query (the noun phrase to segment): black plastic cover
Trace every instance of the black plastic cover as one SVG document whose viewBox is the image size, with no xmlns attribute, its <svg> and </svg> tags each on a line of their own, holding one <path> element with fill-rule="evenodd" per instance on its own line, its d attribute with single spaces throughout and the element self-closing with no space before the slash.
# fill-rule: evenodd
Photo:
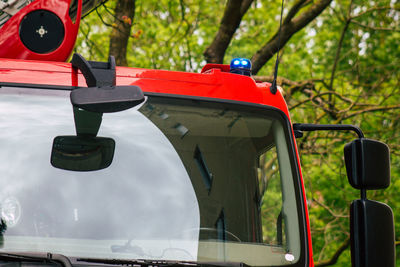
<svg viewBox="0 0 400 267">
<path fill-rule="evenodd" d="M 97 87 L 81 88 L 73 90 L 70 95 L 71 102 L 75 108 L 76 107 L 89 111 L 100 113 L 106 113 L 117 112 L 125 110 L 133 107 L 143 102 L 145 99 L 144 95 L 140 87 L 136 86 L 104 86 L 102 87 Z"/>
<path fill-rule="evenodd" d="M 352 202 L 350 209 L 351 249 L 352 267 L 395 267 L 395 243 L 394 224 L 393 213 L 390 207 L 384 203 L 368 200 L 359 199 Z"/>
<path fill-rule="evenodd" d="M 346 168 L 349 182 L 354 188 L 371 190 L 387 188 L 390 184 L 390 155 L 388 146 L 381 142 L 371 139 L 361 138 L 353 141 L 345 145 L 344 150 Z"/>
</svg>

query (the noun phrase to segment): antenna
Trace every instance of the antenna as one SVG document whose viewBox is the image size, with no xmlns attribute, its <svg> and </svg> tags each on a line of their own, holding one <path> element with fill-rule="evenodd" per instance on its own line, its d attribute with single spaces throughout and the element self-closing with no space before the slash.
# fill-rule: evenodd
<svg viewBox="0 0 400 267">
<path fill-rule="evenodd" d="M 279 61 L 279 55 L 281 38 L 282 26 L 282 21 L 284 4 L 284 0 L 282 0 L 281 9 L 280 24 L 278 36 L 278 47 L 276 60 L 274 74 L 274 78 L 272 82 L 272 84 L 270 88 L 270 92 L 273 94 L 276 94 L 277 90 L 277 80 Z"/>
</svg>

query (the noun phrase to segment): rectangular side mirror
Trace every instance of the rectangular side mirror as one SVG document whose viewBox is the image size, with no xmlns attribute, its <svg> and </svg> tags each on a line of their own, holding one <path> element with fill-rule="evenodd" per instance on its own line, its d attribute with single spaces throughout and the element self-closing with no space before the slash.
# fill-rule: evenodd
<svg viewBox="0 0 400 267">
<path fill-rule="evenodd" d="M 112 138 L 96 137 L 66 136 L 56 136 L 53 142 L 51 157 L 51 162 L 52 166 L 61 169 L 75 171 L 93 171 L 107 168 L 112 163 L 115 147 L 115 142 Z"/>
<path fill-rule="evenodd" d="M 361 138 L 353 141 L 345 145 L 344 150 L 346 168 L 349 182 L 354 188 L 371 190 L 387 188 L 390 184 L 390 158 L 389 149 L 387 145 L 381 142 L 369 139 Z"/>
<path fill-rule="evenodd" d="M 350 209 L 351 249 L 352 267 L 374 267 L 378 266 L 383 267 L 395 267 L 395 243 L 394 224 L 393 213 L 390 207 L 385 204 L 375 201 L 358 199 L 352 202 Z"/>
</svg>

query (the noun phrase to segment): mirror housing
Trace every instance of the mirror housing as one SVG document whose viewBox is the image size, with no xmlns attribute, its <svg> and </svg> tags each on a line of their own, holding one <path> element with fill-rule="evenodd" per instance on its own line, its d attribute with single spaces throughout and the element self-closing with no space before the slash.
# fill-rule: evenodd
<svg viewBox="0 0 400 267">
<path fill-rule="evenodd" d="M 385 204 L 379 202 L 363 199 L 359 199 L 352 202 L 350 209 L 351 250 L 352 266 L 355 267 L 373 267 L 377 266 L 384 267 L 395 267 L 395 238 L 393 213 L 390 207 Z"/>
<path fill-rule="evenodd" d="M 74 107 L 80 108 L 89 111 L 99 113 L 106 113 L 117 112 L 125 110 L 133 107 L 143 102 L 144 102 L 145 98 L 143 93 L 139 86 L 103 86 L 101 87 L 97 87 L 79 88 L 72 91 L 70 95 L 71 102 Z"/>
<path fill-rule="evenodd" d="M 387 188 L 390 184 L 390 155 L 388 146 L 381 142 L 370 139 L 363 138 L 359 138 L 345 145 L 344 150 L 346 169 L 349 182 L 354 188 L 370 190 L 381 189 Z"/>
<path fill-rule="evenodd" d="M 96 137 L 68 136 L 58 136 L 54 138 L 51 156 L 51 162 L 52 166 L 61 169 L 73 171 L 93 171 L 103 169 L 109 167 L 111 164 L 113 159 L 115 147 L 115 142 L 112 138 Z"/>
</svg>

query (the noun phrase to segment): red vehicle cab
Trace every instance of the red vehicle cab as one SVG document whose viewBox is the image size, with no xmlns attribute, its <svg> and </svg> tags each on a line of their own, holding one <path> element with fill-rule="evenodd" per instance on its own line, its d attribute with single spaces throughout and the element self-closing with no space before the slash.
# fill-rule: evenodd
<svg viewBox="0 0 400 267">
<path fill-rule="evenodd" d="M 361 199 L 354 201 L 351 207 L 352 256 L 353 266 L 378 266 L 394 266 L 394 243 L 393 216 L 389 206 L 366 199 L 366 190 L 385 188 L 390 184 L 389 151 L 385 144 L 364 138 L 360 129 L 354 126 L 292 124 L 286 103 L 280 91 L 272 90 L 270 83 L 258 83 L 250 77 L 250 60 L 236 59 L 229 65 L 206 64 L 201 73 L 192 73 L 117 67 L 112 57 L 106 62 L 92 62 L 75 53 L 71 63 L 36 61 L 31 59 L 65 60 L 72 48 L 65 40 L 71 15 L 71 6 L 75 8 L 75 23 L 79 23 L 82 1 L 63 1 L 65 20 L 55 11 L 54 13 L 64 24 L 63 38 L 49 52 L 31 51 L 21 36 L 35 33 L 45 35 L 44 31 L 22 33 L 14 40 L 15 50 L 8 44 L 3 46 L 14 53 L 1 53 L 4 58 L 18 53 L 20 59 L 0 58 L 0 163 L 0 264 L 12 263 L 73 266 L 107 265 L 174 266 L 313 266 L 310 229 L 304 188 L 295 138 L 300 136 L 302 131 L 325 130 L 355 130 L 361 137 L 346 146 L 345 153 L 350 184 L 361 191 Z M 17 31 L 18 27 L 9 22 L 13 20 L 20 26 L 33 12 L 51 12 L 52 1 L 37 0 L 6 22 L 0 30 Z M 32 18 L 33 23 L 42 23 L 41 16 Z M 10 35 L 0 37 L 0 47 Z M 377 216 L 382 227 L 376 229 Z"/>
<path fill-rule="evenodd" d="M 12 136 L 19 148 L 4 155 L 20 166 L 4 187 L 2 194 L 10 204 L 7 227 L 4 237 L 4 248 L 20 251 L 60 253 L 70 257 L 163 260 L 176 260 L 210 262 L 242 262 L 249 265 L 268 266 L 309 266 L 312 261 L 311 244 L 304 193 L 294 138 L 286 104 L 280 92 L 272 94 L 267 83 L 257 83 L 250 77 L 224 72 L 217 67 L 200 74 L 116 67 L 116 86 L 133 85 L 140 87 L 144 95 L 144 101 L 129 109 L 100 115 L 100 125 L 91 125 L 99 116 L 72 106 L 69 97 L 72 89 L 86 87 L 84 75 L 68 63 L 37 62 L 6 59 L 0 61 L 0 91 L 6 98 L 2 104 L 15 107 L 7 109 L 8 130 L 1 131 Z M 83 156 L 73 155 L 70 163 L 68 157 L 74 153 L 70 147 L 62 148 L 58 141 L 74 136 L 86 140 L 104 138 L 94 145 L 96 153 L 90 155 L 90 149 Z M 107 158 L 98 151 L 107 140 L 111 140 L 114 156 L 108 162 L 94 161 Z M 93 166 L 84 172 L 70 169 L 73 161 Z M 19 188 L 21 172 L 32 175 L 23 175 L 30 182 Z M 30 157 L 20 158 L 21 151 L 37 151 Z M 18 121 L 21 126 L 14 128 L 11 124 Z"/>
</svg>

